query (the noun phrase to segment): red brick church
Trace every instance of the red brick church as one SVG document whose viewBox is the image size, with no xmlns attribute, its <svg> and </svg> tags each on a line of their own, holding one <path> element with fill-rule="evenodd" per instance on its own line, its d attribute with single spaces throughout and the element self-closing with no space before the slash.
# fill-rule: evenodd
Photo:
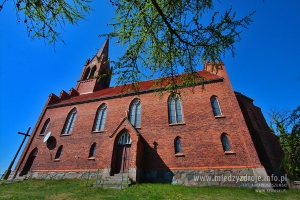
<svg viewBox="0 0 300 200">
<path fill-rule="evenodd" d="M 14 171 L 17 177 L 56 179 L 63 178 L 83 178 L 87 172 L 97 172 L 100 177 L 108 177 L 122 172 L 127 173 L 132 181 L 145 181 L 192 185 L 219 185 L 225 183 L 215 182 L 200 182 L 193 178 L 198 175 L 208 175 L 212 176 L 225 175 L 265 175 L 278 172 L 282 154 L 276 136 L 272 135 L 259 107 L 255 106 L 252 99 L 238 92 L 234 92 L 224 66 L 216 72 L 212 70 L 211 65 L 205 64 L 203 70 L 198 72 L 200 76 L 205 78 L 193 91 L 189 88 L 183 88 L 180 94 L 164 94 L 161 98 L 154 94 L 153 81 L 144 81 L 139 84 L 139 93 L 132 92 L 122 93 L 122 86 L 110 87 L 110 78 L 105 78 L 97 81 L 97 76 L 111 71 L 108 61 L 108 39 L 101 49 L 92 59 L 88 59 L 85 65 L 75 88 L 71 88 L 69 92 L 62 90 L 59 95 L 50 94 L 31 135 Z M 228 185 L 242 183 L 233 183 L 227 182 Z"/>
</svg>

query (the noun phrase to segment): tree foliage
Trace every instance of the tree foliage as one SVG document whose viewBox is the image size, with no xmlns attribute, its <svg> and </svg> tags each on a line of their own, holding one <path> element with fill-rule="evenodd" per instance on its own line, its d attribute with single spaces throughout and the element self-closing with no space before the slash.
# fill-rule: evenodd
<svg viewBox="0 0 300 200">
<path fill-rule="evenodd" d="M 281 147 L 284 152 L 284 157 L 281 165 L 284 170 L 289 176 L 291 178 L 296 178 L 300 179 L 300 105 L 296 109 L 291 112 L 287 111 L 282 111 L 280 112 L 276 110 L 272 110 L 270 114 L 272 120 L 270 123 L 270 128 L 272 132 L 278 136 Z M 275 125 L 275 128 L 272 126 Z"/>
<path fill-rule="evenodd" d="M 114 22 L 109 25 L 114 26 L 114 31 L 108 34 L 103 34 L 117 39 L 119 44 L 127 45 L 127 51 L 114 64 L 114 71 L 118 76 L 118 83 L 123 85 L 128 83 L 137 82 L 144 78 L 148 79 L 155 75 L 161 78 L 159 80 L 160 84 L 167 77 L 171 77 L 165 86 L 169 90 L 176 90 L 181 83 L 187 86 L 193 86 L 199 83 L 200 78 L 196 72 L 199 65 L 204 62 L 210 62 L 214 63 L 214 67 L 218 68 L 221 60 L 221 56 L 229 49 L 234 56 L 234 43 L 240 40 L 240 36 L 239 27 L 246 28 L 251 21 L 251 14 L 241 19 L 235 19 L 235 14 L 230 9 L 221 15 L 218 11 L 213 11 L 213 0 L 153 0 L 111 0 L 112 4 L 117 7 Z M 178 75 L 183 72 L 187 75 L 178 77 Z M 206 24 L 202 23 L 208 20 Z"/>
<path fill-rule="evenodd" d="M 66 22 L 73 24 L 77 24 L 80 19 L 84 19 L 84 14 L 89 12 L 91 9 L 87 4 L 91 0 L 74 0 L 69 3 L 71 1 L 63 0 L 17 0 L 13 1 L 15 6 L 18 23 L 22 21 L 26 24 L 28 35 L 33 38 L 42 38 L 46 39 L 50 43 L 54 43 L 58 40 L 63 42 L 65 41 L 60 37 L 60 33 L 56 30 L 59 28 L 63 28 Z M 5 4 L 7 0 L 4 0 L 0 7 L 0 11 L 4 8 L 4 4 Z M 21 19 L 20 15 L 24 15 L 24 19 Z"/>
<path fill-rule="evenodd" d="M 240 40 L 241 28 L 246 28 L 252 22 L 251 17 L 252 13 L 240 19 L 236 19 L 236 15 L 230 8 L 222 14 L 214 10 L 214 0 L 110 0 L 111 4 L 115 7 L 115 16 L 109 25 L 115 29 L 110 33 L 101 34 L 102 36 L 115 38 L 120 45 L 125 45 L 127 49 L 125 53 L 117 60 L 113 62 L 114 72 L 117 76 L 117 84 L 124 85 L 130 83 L 137 83 L 144 79 L 149 79 L 154 76 L 159 78 L 157 83 L 162 85 L 168 90 L 172 91 L 177 90 L 179 86 L 192 86 L 197 85 L 202 78 L 196 72 L 198 66 L 204 62 L 209 62 L 213 63 L 214 68 L 218 69 L 222 60 L 221 57 L 229 50 L 234 56 L 234 44 Z M 92 0 L 74 0 L 69 3 L 65 0 L 18 0 L 15 5 L 17 13 L 23 12 L 25 16 L 25 22 L 27 26 L 28 33 L 35 37 L 39 37 L 46 38 L 51 43 L 60 39 L 56 26 L 63 26 L 66 21 L 73 24 L 83 17 L 85 13 L 91 10 L 87 3 Z M 132 84 L 133 89 L 137 90 L 138 84 Z M 177 76 L 183 72 L 186 76 Z M 171 78 L 165 81 L 166 76 Z"/>
</svg>

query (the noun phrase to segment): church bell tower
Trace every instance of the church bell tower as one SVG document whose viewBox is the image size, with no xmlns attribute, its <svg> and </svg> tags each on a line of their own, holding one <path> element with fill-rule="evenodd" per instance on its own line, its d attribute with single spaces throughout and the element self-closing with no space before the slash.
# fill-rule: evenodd
<svg viewBox="0 0 300 200">
<path fill-rule="evenodd" d="M 79 93 L 80 95 L 83 94 L 95 92 L 95 91 L 103 89 L 108 88 L 110 83 L 111 78 L 110 75 L 112 71 L 110 67 L 108 59 L 108 55 L 109 39 L 107 39 L 104 44 L 100 50 L 92 59 L 88 58 L 85 64 L 79 80 L 80 81 L 77 81 L 76 89 Z"/>
</svg>

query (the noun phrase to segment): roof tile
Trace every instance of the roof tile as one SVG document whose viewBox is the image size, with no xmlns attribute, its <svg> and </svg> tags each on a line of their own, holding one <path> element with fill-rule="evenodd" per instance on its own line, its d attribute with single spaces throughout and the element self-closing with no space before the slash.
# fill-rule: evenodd
<svg viewBox="0 0 300 200">
<path fill-rule="evenodd" d="M 112 87 L 93 92 L 93 93 L 84 94 L 67 99 L 63 100 L 56 104 L 57 105 L 82 101 L 98 98 L 110 97 L 123 94 L 126 94 L 126 89 L 130 88 L 130 85 L 127 85 L 125 88 L 121 86 Z M 205 70 L 204 70 L 196 72 L 201 76 L 204 77 L 205 81 L 220 79 L 221 77 L 215 74 L 213 74 Z M 153 85 L 155 81 L 156 80 L 146 80 L 148 81 L 139 82 L 139 90 L 140 92 L 145 91 L 152 89 L 153 89 Z"/>
</svg>

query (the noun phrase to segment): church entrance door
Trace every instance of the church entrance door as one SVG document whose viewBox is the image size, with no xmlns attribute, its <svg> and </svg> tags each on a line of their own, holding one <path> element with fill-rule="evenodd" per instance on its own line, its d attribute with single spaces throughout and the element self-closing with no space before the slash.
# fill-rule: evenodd
<svg viewBox="0 0 300 200">
<path fill-rule="evenodd" d="M 131 140 L 130 136 L 126 131 L 120 138 L 118 144 L 116 163 L 115 170 L 115 174 L 117 174 L 121 172 L 127 172 L 127 171 L 130 166 L 130 162 L 131 146 Z"/>
<path fill-rule="evenodd" d="M 130 160 L 131 145 L 119 145 L 118 148 L 117 156 L 116 169 L 115 173 L 126 172 L 127 172 L 128 168 L 129 168 Z"/>
</svg>

